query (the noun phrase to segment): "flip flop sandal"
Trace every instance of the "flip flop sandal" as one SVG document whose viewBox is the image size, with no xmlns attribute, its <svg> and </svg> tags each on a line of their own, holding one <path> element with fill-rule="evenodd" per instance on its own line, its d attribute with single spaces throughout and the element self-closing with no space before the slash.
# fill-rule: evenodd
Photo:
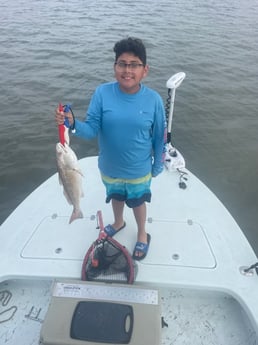
<svg viewBox="0 0 258 345">
<path fill-rule="evenodd" d="M 123 226 L 116 230 L 112 225 L 108 224 L 104 229 L 105 233 L 110 237 L 112 237 L 126 226 L 126 222 L 124 222 Z"/>
<path fill-rule="evenodd" d="M 133 259 L 138 261 L 143 260 L 146 256 L 148 252 L 149 247 L 151 239 L 151 235 L 147 233 L 147 243 L 140 242 L 136 242 L 136 244 L 133 253 L 132 257 Z M 141 255 L 136 255 L 136 252 L 141 253 L 143 254 Z"/>
</svg>

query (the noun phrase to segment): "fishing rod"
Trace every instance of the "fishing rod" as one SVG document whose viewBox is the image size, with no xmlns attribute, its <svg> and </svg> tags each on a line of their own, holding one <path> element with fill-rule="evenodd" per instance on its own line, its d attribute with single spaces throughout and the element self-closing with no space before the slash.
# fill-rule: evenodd
<svg viewBox="0 0 258 345">
<path fill-rule="evenodd" d="M 175 94 L 176 90 L 181 84 L 186 76 L 184 72 L 178 72 L 169 78 L 166 83 L 166 87 L 168 88 L 168 98 L 166 104 L 165 111 L 166 109 L 167 127 L 168 128 L 167 135 L 166 152 L 165 161 L 165 165 L 167 169 L 171 171 L 171 170 L 180 169 L 185 167 L 185 161 L 182 155 L 176 149 L 172 144 L 171 140 L 171 136 L 174 110 Z"/>
</svg>

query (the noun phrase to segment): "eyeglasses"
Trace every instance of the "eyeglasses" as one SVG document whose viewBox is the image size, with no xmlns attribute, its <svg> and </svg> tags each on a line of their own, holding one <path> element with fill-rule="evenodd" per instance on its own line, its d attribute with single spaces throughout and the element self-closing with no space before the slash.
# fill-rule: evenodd
<svg viewBox="0 0 258 345">
<path fill-rule="evenodd" d="M 122 61 L 118 61 L 120 62 L 115 62 L 115 64 L 118 68 L 119 69 L 123 70 L 127 68 L 127 67 L 131 70 L 135 70 L 140 67 L 144 66 L 144 64 L 140 63 L 133 62 L 131 63 L 126 63 Z"/>
</svg>

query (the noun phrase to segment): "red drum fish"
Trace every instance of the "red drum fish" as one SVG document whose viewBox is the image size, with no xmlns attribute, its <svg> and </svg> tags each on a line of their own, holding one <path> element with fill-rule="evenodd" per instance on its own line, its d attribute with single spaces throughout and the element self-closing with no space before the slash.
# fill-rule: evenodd
<svg viewBox="0 0 258 345">
<path fill-rule="evenodd" d="M 83 218 L 83 214 L 80 208 L 80 198 L 83 197 L 82 183 L 82 179 L 83 175 L 80 169 L 77 157 L 76 155 L 69 145 L 69 139 L 70 138 L 66 137 L 67 139 L 64 145 L 60 143 L 56 143 L 56 153 L 57 165 L 59 177 L 59 181 L 62 186 L 63 184 L 63 191 L 66 198 L 69 204 L 73 205 L 73 211 L 69 223 L 78 218 Z"/>
</svg>

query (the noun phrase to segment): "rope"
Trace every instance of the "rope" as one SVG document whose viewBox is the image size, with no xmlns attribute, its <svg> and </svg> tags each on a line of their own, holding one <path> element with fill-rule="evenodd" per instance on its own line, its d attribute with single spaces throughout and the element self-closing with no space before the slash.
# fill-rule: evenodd
<svg viewBox="0 0 258 345">
<path fill-rule="evenodd" d="M 255 269 L 255 270 L 258 276 L 258 262 L 256 262 L 256 263 L 245 269 L 244 272 L 248 273 L 250 271 L 254 269 Z"/>
</svg>

